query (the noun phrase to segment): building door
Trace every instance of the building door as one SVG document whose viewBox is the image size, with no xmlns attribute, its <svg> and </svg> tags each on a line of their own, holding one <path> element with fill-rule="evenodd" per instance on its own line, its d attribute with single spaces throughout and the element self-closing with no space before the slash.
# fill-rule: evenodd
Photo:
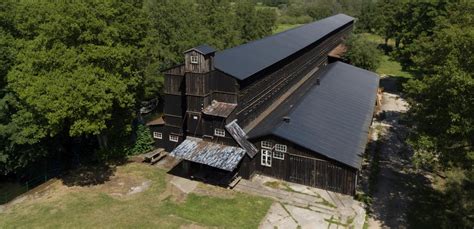
<svg viewBox="0 0 474 229">
<path fill-rule="evenodd" d="M 356 173 L 346 169 L 344 169 L 327 161 L 315 158 L 306 157 L 297 155 L 288 154 L 287 175 L 286 179 L 288 181 L 305 185 L 329 190 L 346 194 L 353 195 L 355 188 L 355 181 Z"/>
</svg>

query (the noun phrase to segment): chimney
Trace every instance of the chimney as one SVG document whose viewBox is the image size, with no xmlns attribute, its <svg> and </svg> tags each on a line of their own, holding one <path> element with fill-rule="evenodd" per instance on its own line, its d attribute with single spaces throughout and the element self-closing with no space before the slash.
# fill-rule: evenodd
<svg viewBox="0 0 474 229">
<path fill-rule="evenodd" d="M 286 116 L 284 116 L 283 119 L 284 122 L 289 123 L 290 123 L 290 117 Z"/>
</svg>

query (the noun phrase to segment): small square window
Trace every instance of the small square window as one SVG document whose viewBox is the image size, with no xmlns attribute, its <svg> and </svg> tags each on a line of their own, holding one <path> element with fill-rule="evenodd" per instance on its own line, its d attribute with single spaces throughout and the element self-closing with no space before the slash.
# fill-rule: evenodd
<svg viewBox="0 0 474 229">
<path fill-rule="evenodd" d="M 267 149 L 272 149 L 273 147 L 273 146 L 272 142 L 266 141 L 262 141 L 261 143 L 261 147 Z"/>
<path fill-rule="evenodd" d="M 190 62 L 193 64 L 199 64 L 199 61 L 198 56 L 190 56 Z"/>
<path fill-rule="evenodd" d="M 275 147 L 275 151 L 286 153 L 287 151 L 287 146 L 282 144 L 276 144 Z"/>
<path fill-rule="evenodd" d="M 217 136 L 221 137 L 225 137 L 225 130 L 217 128 L 215 128 L 214 131 L 214 135 Z"/>
<path fill-rule="evenodd" d="M 271 167 L 272 161 L 272 155 L 270 150 L 266 149 L 262 149 L 261 152 L 261 164 L 262 166 Z"/>
<path fill-rule="evenodd" d="M 160 132 L 153 132 L 153 137 L 156 139 L 162 139 L 162 133 Z"/>
<path fill-rule="evenodd" d="M 169 141 L 174 142 L 178 142 L 179 141 L 179 137 L 175 135 L 169 135 Z"/>
<path fill-rule="evenodd" d="M 277 159 L 284 160 L 284 153 L 282 152 L 274 151 L 273 154 L 273 158 Z"/>
</svg>

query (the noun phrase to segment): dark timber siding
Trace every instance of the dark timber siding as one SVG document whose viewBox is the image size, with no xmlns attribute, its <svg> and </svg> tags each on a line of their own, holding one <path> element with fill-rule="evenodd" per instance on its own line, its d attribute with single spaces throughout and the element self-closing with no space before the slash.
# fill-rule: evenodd
<svg viewBox="0 0 474 229">
<path fill-rule="evenodd" d="M 185 54 L 185 71 L 188 72 L 200 73 L 204 73 L 208 72 L 212 70 L 212 62 L 213 56 L 205 56 L 198 52 L 194 50 L 190 51 Z M 192 56 L 197 56 L 198 60 L 198 64 L 192 64 L 190 58 Z"/>
<path fill-rule="evenodd" d="M 273 136 L 267 137 L 252 141 L 259 150 L 259 153 L 253 158 L 252 162 L 248 161 L 243 161 L 239 171 L 243 177 L 251 177 L 254 172 L 288 181 L 329 190 L 350 195 L 354 195 L 357 170 L 335 161 L 329 159 L 319 154 L 315 153 L 284 140 Z M 274 158 L 272 152 L 272 166 L 269 167 L 261 165 L 261 141 L 270 141 L 273 145 L 278 144 L 282 144 L 287 146 L 287 152 L 282 160 Z"/>
</svg>

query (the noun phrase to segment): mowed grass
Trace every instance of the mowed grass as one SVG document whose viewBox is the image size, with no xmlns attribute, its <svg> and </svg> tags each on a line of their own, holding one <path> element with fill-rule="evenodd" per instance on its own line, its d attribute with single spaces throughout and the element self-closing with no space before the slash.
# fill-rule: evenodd
<svg viewBox="0 0 474 229">
<path fill-rule="evenodd" d="M 48 198 L 41 198 L 37 200 L 28 200 L 13 206 L 0 214 L 0 228 L 117 228 L 178 228 L 183 226 L 194 225 L 208 227 L 231 228 L 257 228 L 261 220 L 265 215 L 273 201 L 267 199 L 234 192 L 229 198 L 223 198 L 190 194 L 183 202 L 175 202 L 172 198 L 161 195 L 166 189 L 165 171 L 141 164 L 132 163 L 116 168 L 118 172 L 144 177 L 152 182 L 150 187 L 144 192 L 125 197 L 113 197 L 107 193 L 93 188 L 79 188 L 71 191 L 67 188 L 56 190 L 48 194 Z"/>
<path fill-rule="evenodd" d="M 390 57 L 386 55 L 383 55 L 382 58 L 380 66 L 377 68 L 376 72 L 381 75 L 387 75 L 395 77 L 408 78 L 406 79 L 411 78 L 413 77 L 411 73 L 404 71 L 403 71 L 402 67 L 399 62 Z"/>
</svg>

